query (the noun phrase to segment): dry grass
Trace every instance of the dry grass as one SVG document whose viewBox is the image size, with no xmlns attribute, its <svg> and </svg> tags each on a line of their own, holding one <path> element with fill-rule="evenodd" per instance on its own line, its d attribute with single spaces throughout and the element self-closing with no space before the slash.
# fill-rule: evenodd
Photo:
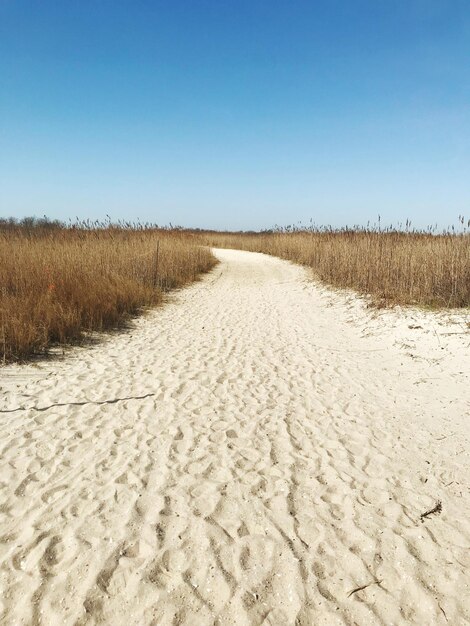
<svg viewBox="0 0 470 626">
<path fill-rule="evenodd" d="M 202 242 L 215 247 L 228 247 L 266 253 L 296 262 L 311 267 L 319 280 L 336 287 L 353 289 L 363 294 L 371 294 L 375 304 L 411 304 L 430 307 L 470 307 L 470 236 L 463 228 L 459 234 L 454 231 L 438 234 L 427 232 L 401 232 L 393 230 L 385 231 L 363 229 L 334 231 L 328 229 L 316 230 L 284 231 L 261 233 L 207 233 L 201 238 Z"/>
<path fill-rule="evenodd" d="M 82 228 L 67 229 L 59 226 L 23 228 L 3 223 L 0 227 L 0 358 L 4 361 L 19 360 L 38 353 L 45 353 L 52 344 L 66 344 L 79 340 L 86 332 L 116 327 L 130 315 L 138 313 L 143 307 L 160 303 L 164 292 L 192 281 L 215 265 L 216 261 L 209 250 L 195 245 L 187 235 L 178 231 L 132 229 L 111 227 L 94 229 Z"/>
<path fill-rule="evenodd" d="M 24 359 L 34 354 L 45 353 L 51 345 L 63 345 L 79 340 L 87 332 L 115 327 L 144 307 L 159 304 L 165 291 L 187 284 L 215 265 L 216 260 L 205 246 L 227 247 L 267 253 L 311 267 L 317 278 L 326 283 L 373 296 L 373 302 L 383 304 L 414 304 L 433 307 L 470 307 L 470 236 L 463 227 L 459 234 L 452 230 L 446 233 L 385 231 L 376 229 L 335 230 L 329 229 L 285 229 L 260 233 L 226 233 L 190 231 L 91 225 L 67 228 L 58 223 L 26 223 L 20 227 L 17 223 L 0 220 L 0 360 L 7 361 Z"/>
</svg>

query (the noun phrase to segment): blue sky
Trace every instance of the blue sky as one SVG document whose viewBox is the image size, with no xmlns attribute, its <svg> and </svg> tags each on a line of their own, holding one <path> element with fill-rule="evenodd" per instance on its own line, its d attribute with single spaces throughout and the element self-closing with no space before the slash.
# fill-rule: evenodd
<svg viewBox="0 0 470 626">
<path fill-rule="evenodd" d="M 410 219 L 417 225 L 455 223 L 460 212 L 470 218 L 470 2 L 455 0 L 237 0 L 189 1 L 59 0 L 0 0 L 0 216 L 44 215 L 64 219 L 76 217 L 140 219 L 191 226 L 222 228 L 261 228 L 301 221 L 342 225 L 374 221 L 380 213 L 384 223 Z"/>
</svg>

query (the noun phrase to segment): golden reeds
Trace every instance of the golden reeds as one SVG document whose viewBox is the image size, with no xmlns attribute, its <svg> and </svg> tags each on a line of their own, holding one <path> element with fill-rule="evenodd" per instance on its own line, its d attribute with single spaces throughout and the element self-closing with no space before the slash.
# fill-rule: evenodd
<svg viewBox="0 0 470 626">
<path fill-rule="evenodd" d="M 208 245 L 256 251 L 280 257 L 311 267 L 319 280 L 336 287 L 353 289 L 363 294 L 370 294 L 376 304 L 408 304 L 431 307 L 470 307 L 470 236 L 463 227 L 460 233 L 452 230 L 439 234 L 429 232 L 370 229 L 338 230 L 313 228 L 261 233 L 206 233 L 200 240 Z"/>
<path fill-rule="evenodd" d="M 23 359 L 37 353 L 45 353 L 52 344 L 64 345 L 78 340 L 87 332 L 115 327 L 144 307 L 160 303 L 164 292 L 195 280 L 201 273 L 213 267 L 216 261 L 206 246 L 235 248 L 266 253 L 311 267 L 319 280 L 336 287 L 352 289 L 372 296 L 373 302 L 381 304 L 409 304 L 433 307 L 470 307 L 470 237 L 461 218 L 461 231 L 449 230 L 443 233 L 373 229 L 281 229 L 259 233 L 225 233 L 160 229 L 128 224 L 80 224 L 66 228 L 60 223 L 26 221 L 20 226 L 15 221 L 0 220 L 0 359 L 4 361 Z"/>
<path fill-rule="evenodd" d="M 145 307 L 160 302 L 164 292 L 195 280 L 201 272 L 209 270 L 217 262 L 208 249 L 198 246 L 180 231 L 114 227 L 90 228 L 86 227 L 66 228 L 57 225 L 9 226 L 5 222 L 0 230 L 0 358 L 3 362 L 25 358 L 36 353 L 45 353 L 52 344 L 67 344 L 80 339 L 84 332 L 107 329 L 118 325 L 130 315 L 135 314 Z"/>
</svg>

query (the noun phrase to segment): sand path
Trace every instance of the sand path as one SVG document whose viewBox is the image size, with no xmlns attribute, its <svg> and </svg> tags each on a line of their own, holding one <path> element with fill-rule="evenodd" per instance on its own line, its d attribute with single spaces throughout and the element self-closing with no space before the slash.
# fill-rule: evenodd
<svg viewBox="0 0 470 626">
<path fill-rule="evenodd" d="M 452 321 L 427 313 L 371 312 L 360 299 L 326 290 L 310 281 L 306 270 L 277 259 L 245 252 L 216 251 L 222 263 L 202 281 L 178 293 L 166 307 L 137 320 L 131 331 L 108 337 L 94 347 L 74 349 L 65 358 L 26 367 L 10 366 L 0 370 L 0 620 L 2 624 L 223 625 L 418 625 L 470 623 L 469 369 L 470 340 L 459 315 Z M 440 500 L 443 510 L 419 519 Z"/>
</svg>

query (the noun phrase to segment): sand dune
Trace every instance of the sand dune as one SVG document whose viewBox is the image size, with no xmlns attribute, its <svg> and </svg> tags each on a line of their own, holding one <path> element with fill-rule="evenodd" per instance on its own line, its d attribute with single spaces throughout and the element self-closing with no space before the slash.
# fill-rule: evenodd
<svg viewBox="0 0 470 626">
<path fill-rule="evenodd" d="M 0 620 L 2 624 L 223 625 L 393 625 L 470 624 L 470 515 L 469 470 L 470 342 L 465 316 L 403 311 L 372 311 L 362 299 L 315 285 L 304 269 L 264 255 L 227 250 L 216 252 L 222 263 L 199 283 L 178 293 L 167 306 L 136 321 L 131 331 L 107 337 L 95 347 L 74 349 L 64 359 L 0 369 L 1 448 L 0 467 Z"/>
</svg>

